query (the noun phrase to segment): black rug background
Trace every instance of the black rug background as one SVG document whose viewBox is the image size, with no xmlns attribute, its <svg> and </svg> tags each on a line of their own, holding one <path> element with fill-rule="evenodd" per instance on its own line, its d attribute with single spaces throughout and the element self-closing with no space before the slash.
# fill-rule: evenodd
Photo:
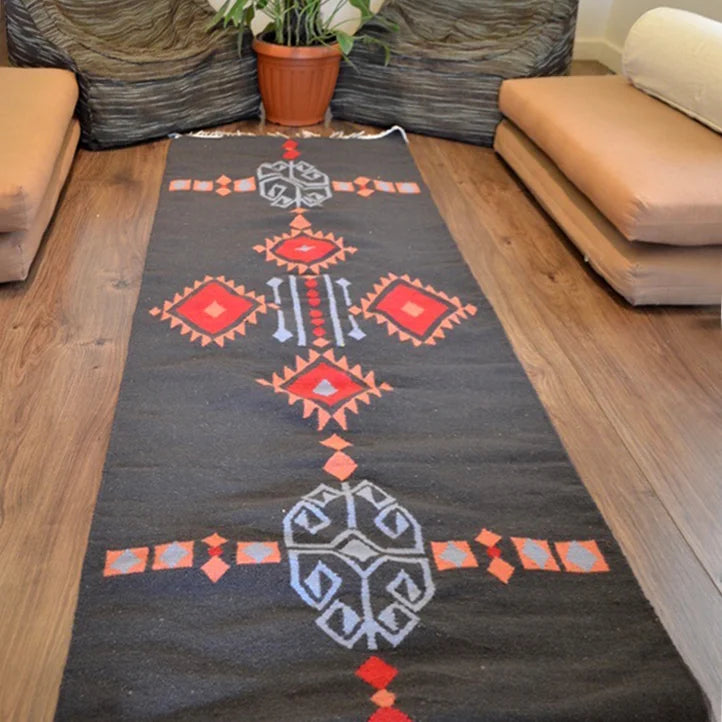
<svg viewBox="0 0 722 722">
<path fill-rule="evenodd" d="M 336 484 L 321 468 L 331 452 L 317 442 L 339 429 L 331 422 L 323 434 L 283 397 L 253 381 L 293 364 L 299 348 L 272 339 L 277 323 L 272 311 L 223 349 L 191 342 L 147 312 L 204 275 L 223 275 L 273 300 L 265 281 L 284 272 L 252 249 L 267 237 L 287 231 L 291 214 L 274 208 L 257 194 L 168 193 L 169 178 L 251 177 L 260 163 L 280 159 L 282 138 L 179 139 L 172 142 L 133 327 L 127 363 L 83 572 L 76 623 L 57 714 L 59 720 L 209 720 L 291 722 L 368 719 L 376 708 L 369 700 L 373 690 L 353 673 L 372 652 L 341 648 L 314 625 L 316 615 L 288 585 L 288 564 L 233 567 L 215 586 L 198 569 L 103 578 L 105 550 L 201 538 L 215 531 L 231 540 L 281 540 L 284 511 L 323 481 Z M 421 623 L 399 647 L 377 653 L 400 670 L 390 689 L 398 696 L 397 706 L 418 722 L 555 720 L 676 722 L 707 719 L 701 694 L 649 607 L 611 535 L 571 465 L 495 315 L 466 266 L 424 187 L 421 196 L 335 194 L 322 208 L 305 213 L 315 229 L 341 235 L 359 251 L 329 273 L 350 279 L 354 301 L 369 291 L 382 274 L 406 273 L 479 308 L 476 316 L 456 327 L 436 346 L 412 347 L 370 320 L 361 322 L 367 338 L 333 350 L 395 388 L 349 418 L 349 452 L 360 466 L 353 478 L 368 478 L 398 498 L 421 522 L 425 541 L 473 540 L 483 526 L 503 535 L 504 557 L 518 566 L 508 535 L 555 540 L 596 539 L 612 571 L 605 575 L 517 571 L 507 586 L 485 572 L 484 548 L 472 541 L 480 569 L 435 572 L 436 596 L 420 613 Z M 302 157 L 336 179 L 373 178 L 422 181 L 399 137 L 373 141 L 301 140 Z"/>
</svg>

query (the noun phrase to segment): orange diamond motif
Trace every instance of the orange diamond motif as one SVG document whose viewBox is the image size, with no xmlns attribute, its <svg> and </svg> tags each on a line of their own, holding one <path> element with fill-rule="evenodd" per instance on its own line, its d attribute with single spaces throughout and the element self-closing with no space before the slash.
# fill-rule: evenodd
<svg viewBox="0 0 722 722">
<path fill-rule="evenodd" d="M 221 545 L 228 540 L 214 532 L 213 534 L 203 539 L 202 541 L 211 547 L 216 547 Z"/>
<path fill-rule="evenodd" d="M 384 708 L 392 707 L 396 701 L 396 697 L 393 693 L 386 689 L 382 689 L 378 691 L 370 698 L 372 702 L 378 706 Z"/>
<path fill-rule="evenodd" d="M 326 472 L 340 480 L 344 481 L 351 476 L 357 467 L 356 462 L 348 455 L 341 451 L 336 451 L 329 459 L 326 463 L 323 468 Z"/>
<path fill-rule="evenodd" d="M 567 572 L 582 573 L 587 573 L 608 572 L 609 568 L 595 540 L 587 541 L 555 542 L 556 550 Z"/>
<path fill-rule="evenodd" d="M 290 224 L 291 227 L 298 230 L 304 230 L 311 227 L 311 223 L 302 215 L 298 214 Z"/>
<path fill-rule="evenodd" d="M 501 536 L 486 529 L 482 529 L 481 533 L 474 539 L 483 545 L 488 547 L 492 547 L 496 545 L 502 538 Z"/>
<path fill-rule="evenodd" d="M 194 545 L 193 541 L 187 541 L 181 542 L 175 541 L 167 544 L 156 545 L 154 551 L 154 560 L 152 570 L 161 570 L 187 568 L 193 567 L 193 549 Z"/>
<path fill-rule="evenodd" d="M 329 448 L 339 451 L 353 445 L 347 441 L 337 434 L 333 434 L 333 435 L 319 443 Z"/>
<path fill-rule="evenodd" d="M 508 584 L 510 578 L 514 572 L 514 567 L 510 564 L 499 557 L 493 559 L 486 570 L 505 584 Z"/>
<path fill-rule="evenodd" d="M 218 556 L 214 556 L 201 567 L 201 569 L 212 582 L 215 583 L 227 572 L 230 566 Z"/>
<path fill-rule="evenodd" d="M 442 571 L 454 569 L 478 567 L 478 563 L 472 552 L 467 541 L 460 541 L 436 542 L 431 542 L 432 552 L 438 569 Z"/>
<path fill-rule="evenodd" d="M 106 562 L 104 572 L 104 576 L 124 575 L 129 574 L 140 573 L 145 571 L 149 551 L 148 547 L 139 547 L 120 550 L 108 550 L 106 553 Z"/>
<path fill-rule="evenodd" d="M 281 556 L 279 546 L 277 542 L 238 542 L 237 546 L 236 561 L 237 565 L 273 564 L 281 562 Z"/>
</svg>

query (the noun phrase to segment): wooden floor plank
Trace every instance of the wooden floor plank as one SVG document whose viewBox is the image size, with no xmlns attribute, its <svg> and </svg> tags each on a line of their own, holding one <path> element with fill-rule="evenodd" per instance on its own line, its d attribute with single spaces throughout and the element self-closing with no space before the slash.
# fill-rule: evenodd
<svg viewBox="0 0 722 722">
<path fill-rule="evenodd" d="M 625 424 L 609 416 L 596 393 L 595 373 L 607 373 L 597 365 L 595 349 L 586 358 L 586 365 L 577 366 L 569 348 L 577 342 L 567 331 L 570 325 L 584 328 L 585 318 L 575 311 L 592 300 L 578 295 L 603 293 L 599 303 L 606 306 L 619 306 L 612 293 L 589 274 L 569 247 L 566 258 L 559 258 L 560 237 L 531 199 L 520 191 L 505 201 L 496 192 L 499 180 L 475 177 L 493 163 L 506 173 L 491 151 L 414 136 L 411 145 L 417 162 L 450 229 L 481 286 L 496 311 L 576 467 L 627 556 L 644 591 L 713 703 L 717 720 L 722 718 L 722 596 L 701 564 L 624 439 Z M 549 280 L 540 287 L 530 279 L 528 265 L 537 255 L 556 260 L 555 281 Z M 667 320 L 683 317 L 706 318 L 706 311 L 670 312 L 658 311 L 651 315 Z M 502 219 L 513 218 L 517 228 L 512 234 L 504 233 Z M 547 295 L 566 297 L 567 305 L 552 304 Z M 534 269 L 533 273 L 551 273 L 546 266 Z M 679 409 L 669 408 L 664 415 L 673 417 Z M 510 246 L 516 246 L 517 253 L 509 253 Z M 590 351 L 585 345 L 578 354 Z M 634 418 L 625 419 L 633 427 Z"/>
<path fill-rule="evenodd" d="M 593 60 L 573 60 L 571 70 L 571 74 L 576 75 L 601 75 L 614 74 L 611 70 L 600 62 Z"/>
<path fill-rule="evenodd" d="M 0 318 L 11 319 L 0 331 L 0 350 L 4 369 L 0 380 L 0 438 L 4 439 L 0 468 L 2 523 L 0 527 L 0 720 L 21 722 L 52 719 L 69 640 L 83 557 L 111 425 L 158 191 L 166 143 L 103 154 L 80 153 L 52 228 L 28 282 L 0 288 Z"/>
</svg>

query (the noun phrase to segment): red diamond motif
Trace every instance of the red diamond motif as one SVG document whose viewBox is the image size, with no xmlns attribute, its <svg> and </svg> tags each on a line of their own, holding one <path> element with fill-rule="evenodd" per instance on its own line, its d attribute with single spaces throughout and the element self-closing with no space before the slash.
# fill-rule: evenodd
<svg viewBox="0 0 722 722">
<path fill-rule="evenodd" d="M 265 254 L 266 261 L 274 262 L 280 267 L 303 274 L 309 272 L 317 274 L 335 264 L 345 261 L 348 255 L 352 255 L 358 250 L 354 247 L 345 245 L 343 238 L 336 238 L 330 233 L 316 232 L 307 227 L 311 225 L 300 214 L 291 223 L 292 231 L 273 238 L 267 238 L 264 245 L 255 245 L 254 251 Z"/>
<path fill-rule="evenodd" d="M 282 259 L 292 262 L 311 264 L 325 259 L 338 252 L 339 248 L 336 244 L 329 240 L 314 238 L 302 234 L 292 238 L 284 239 L 273 248 L 273 252 Z"/>
<path fill-rule="evenodd" d="M 270 381 L 265 379 L 256 379 L 259 384 L 273 388 L 276 393 L 286 394 L 290 405 L 302 402 L 304 419 L 316 413 L 318 417 L 318 429 L 322 430 L 330 420 L 336 421 L 343 430 L 347 428 L 346 412 L 358 413 L 359 403 L 370 404 L 371 396 L 381 397 L 383 391 L 391 391 L 392 387 L 385 383 L 377 384 L 373 372 L 364 373 L 359 365 L 351 367 L 345 357 L 335 358 L 332 349 L 322 354 L 311 350 L 307 360 L 297 355 L 295 369 L 285 367 L 282 376 L 274 373 Z"/>
<path fill-rule="evenodd" d="M 398 670 L 385 662 L 380 658 L 376 656 L 372 656 L 356 670 L 356 675 L 364 681 L 377 689 L 385 689 L 393 680 L 398 674 Z"/>
<path fill-rule="evenodd" d="M 391 707 L 386 708 L 378 708 L 371 716 L 367 722 L 412 722 L 411 718 L 397 708 Z"/>
<path fill-rule="evenodd" d="M 196 281 L 194 285 L 185 289 L 183 294 L 176 294 L 173 300 L 165 301 L 162 308 L 156 307 L 150 310 L 150 314 L 170 322 L 171 328 L 179 327 L 182 335 L 189 334 L 191 342 L 200 339 L 203 347 L 212 341 L 222 347 L 225 340 L 233 340 L 236 334 L 245 335 L 246 324 L 256 324 L 258 314 L 265 314 L 269 308 L 276 308 L 275 304 L 267 305 L 263 296 L 246 290 L 221 276 L 214 278 L 207 275 L 203 281 Z"/>
<path fill-rule="evenodd" d="M 214 336 L 227 329 L 236 325 L 258 305 L 256 301 L 228 289 L 228 287 L 216 281 L 210 281 L 173 308 L 173 312 L 191 323 L 204 333 Z"/>
<path fill-rule="evenodd" d="M 386 325 L 390 335 L 396 333 L 402 341 L 411 341 L 416 347 L 424 344 L 433 345 L 440 339 L 445 337 L 445 333 L 463 320 L 475 314 L 477 309 L 469 304 L 463 305 L 457 297 L 450 297 L 417 279 L 411 279 L 408 275 L 398 276 L 389 273 L 374 285 L 374 290 L 361 300 L 360 305 L 351 307 L 352 313 L 368 318 L 374 318 L 379 324 Z"/>
<path fill-rule="evenodd" d="M 335 365 L 330 364 L 322 360 L 310 369 L 301 373 L 289 384 L 285 387 L 287 391 L 299 397 L 311 400 L 318 404 L 331 409 L 341 402 L 364 391 L 366 387 L 354 379 L 352 375 Z"/>
<path fill-rule="evenodd" d="M 297 150 L 298 144 L 297 142 L 289 138 L 282 146 L 286 152 L 283 154 L 283 158 L 287 160 L 292 160 L 296 158 L 302 154 Z"/>
<path fill-rule="evenodd" d="M 384 314 L 406 331 L 422 338 L 427 334 L 430 328 L 445 316 L 453 312 L 452 307 L 438 298 L 403 281 L 397 281 L 373 306 L 374 310 Z"/>
</svg>

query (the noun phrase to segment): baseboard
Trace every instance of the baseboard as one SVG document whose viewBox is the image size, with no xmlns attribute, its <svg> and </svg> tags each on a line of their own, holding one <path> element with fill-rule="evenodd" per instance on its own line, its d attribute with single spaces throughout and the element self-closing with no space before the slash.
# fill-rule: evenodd
<svg viewBox="0 0 722 722">
<path fill-rule="evenodd" d="M 622 49 L 607 40 L 603 38 L 576 38 L 574 45 L 574 51 L 573 55 L 574 59 L 583 60 L 595 60 L 605 65 L 616 73 L 621 73 L 622 69 Z"/>
</svg>

